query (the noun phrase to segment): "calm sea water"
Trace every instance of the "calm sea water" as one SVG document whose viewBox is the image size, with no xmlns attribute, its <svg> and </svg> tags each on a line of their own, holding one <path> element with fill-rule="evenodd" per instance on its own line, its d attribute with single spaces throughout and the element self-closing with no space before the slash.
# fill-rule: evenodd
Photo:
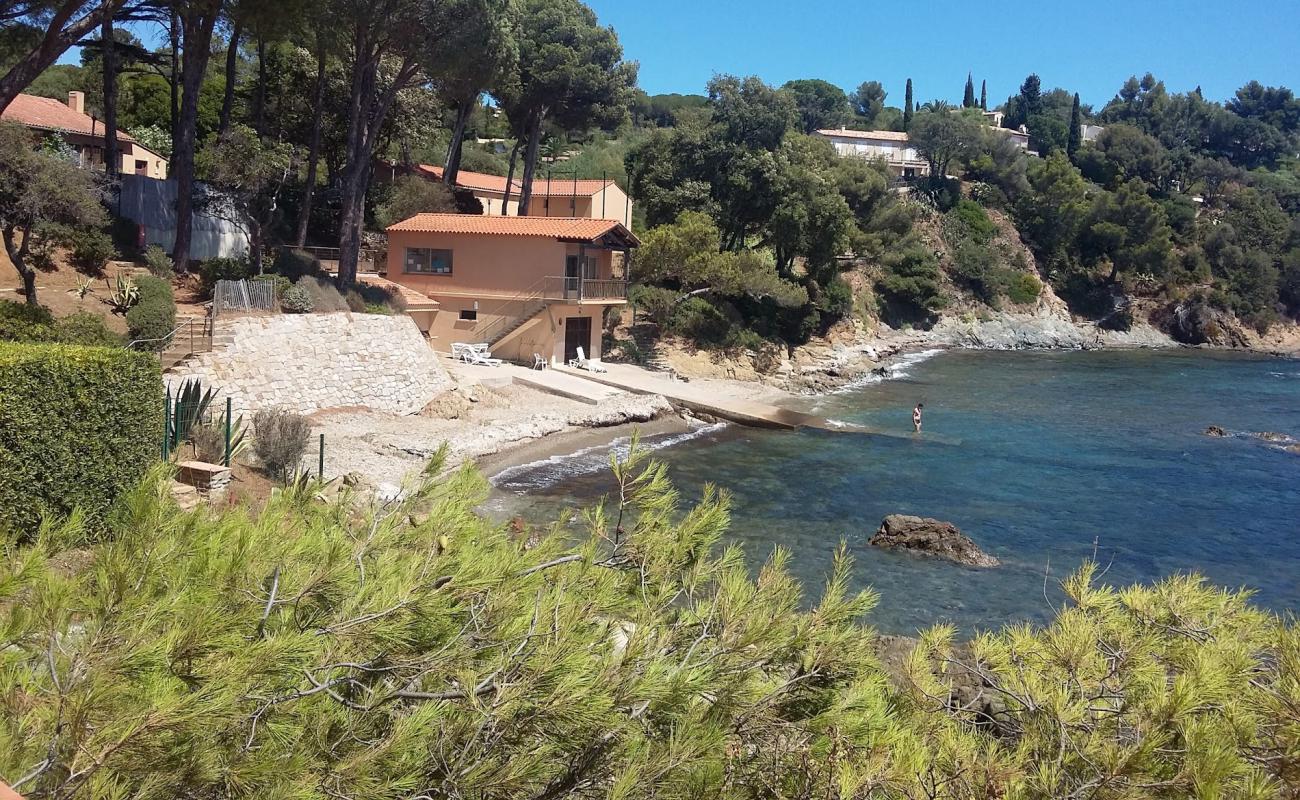
<svg viewBox="0 0 1300 800">
<path fill-rule="evenodd" d="M 1279 611 L 1300 610 L 1300 457 L 1243 435 L 1220 440 L 1202 434 L 1213 423 L 1235 433 L 1278 431 L 1300 438 L 1300 362 L 1188 351 L 1020 353 L 955 351 L 908 365 L 892 379 L 809 401 L 808 408 L 828 417 L 899 434 L 895 436 L 817 431 L 781 432 L 718 426 L 673 441 L 657 452 L 688 499 L 708 480 L 730 489 L 736 501 L 731 534 L 756 566 L 779 544 L 793 551 L 793 567 L 815 599 L 838 543 L 845 539 L 856 559 L 855 580 L 882 595 L 871 621 L 885 632 L 909 633 L 943 620 L 966 630 L 1050 617 L 1049 600 L 1060 601 L 1053 584 L 1091 556 L 1108 565 L 1107 583 L 1149 582 L 1175 573 L 1197 571 L 1217 584 L 1255 589 L 1257 602 Z M 508 472 L 498 478 L 497 510 L 550 520 L 609 491 L 606 447 Z M 865 542 L 888 513 L 918 514 L 952 521 L 1004 564 L 986 571 L 872 548 Z M 925 402 L 925 435 L 909 436 L 911 407 Z"/>
</svg>

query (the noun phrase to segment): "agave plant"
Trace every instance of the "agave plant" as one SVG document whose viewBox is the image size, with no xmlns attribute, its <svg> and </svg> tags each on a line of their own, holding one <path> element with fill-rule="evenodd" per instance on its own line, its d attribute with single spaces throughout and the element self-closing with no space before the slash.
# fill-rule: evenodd
<svg viewBox="0 0 1300 800">
<path fill-rule="evenodd" d="M 109 301 L 115 313 L 124 314 L 139 301 L 140 294 L 139 289 L 133 278 L 127 275 L 119 274 L 116 278 L 115 285 L 110 295 Z"/>
<path fill-rule="evenodd" d="M 190 440 L 192 431 L 204 418 L 216 395 L 216 391 L 210 387 L 205 388 L 200 379 L 186 379 L 181 385 L 174 398 L 171 417 L 168 423 L 168 429 L 173 451 L 176 445 Z"/>
<path fill-rule="evenodd" d="M 93 280 L 88 277 L 81 277 L 77 279 L 76 288 L 71 292 L 76 295 L 78 299 L 84 299 L 92 290 Z"/>
</svg>

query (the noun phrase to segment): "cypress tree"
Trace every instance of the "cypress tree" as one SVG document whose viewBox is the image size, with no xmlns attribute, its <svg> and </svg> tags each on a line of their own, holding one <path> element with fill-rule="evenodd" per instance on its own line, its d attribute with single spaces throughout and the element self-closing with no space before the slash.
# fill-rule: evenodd
<svg viewBox="0 0 1300 800">
<path fill-rule="evenodd" d="M 987 101 L 987 91 L 986 80 L 982 80 L 980 94 L 980 106 L 981 110 L 986 111 L 988 110 Z"/>
<path fill-rule="evenodd" d="M 913 99 L 913 88 L 912 79 L 908 78 L 906 82 L 905 101 L 903 115 L 903 130 L 907 131 L 910 127 L 914 112 Z"/>
<path fill-rule="evenodd" d="M 1067 154 L 1072 160 L 1082 144 L 1082 120 L 1079 96 L 1077 92 L 1073 95 L 1073 100 L 1067 144 Z"/>
<path fill-rule="evenodd" d="M 975 100 L 973 80 L 971 73 L 968 72 L 967 80 L 965 84 L 962 104 L 963 108 L 971 108 L 975 106 Z"/>
</svg>

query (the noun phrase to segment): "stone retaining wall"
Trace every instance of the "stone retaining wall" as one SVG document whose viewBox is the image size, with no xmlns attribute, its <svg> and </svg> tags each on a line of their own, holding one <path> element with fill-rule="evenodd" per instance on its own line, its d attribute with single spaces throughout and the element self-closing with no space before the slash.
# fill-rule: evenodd
<svg viewBox="0 0 1300 800">
<path fill-rule="evenodd" d="M 303 414 L 336 407 L 358 407 L 403 414 L 417 413 L 436 395 L 452 386 L 452 382 L 410 316 L 341 313 L 222 318 L 216 340 L 228 342 L 211 352 L 196 355 L 181 363 L 166 377 L 174 386 L 186 378 L 194 377 L 219 390 L 218 407 L 229 394 L 236 412 L 242 414 L 277 405 Z"/>
</svg>

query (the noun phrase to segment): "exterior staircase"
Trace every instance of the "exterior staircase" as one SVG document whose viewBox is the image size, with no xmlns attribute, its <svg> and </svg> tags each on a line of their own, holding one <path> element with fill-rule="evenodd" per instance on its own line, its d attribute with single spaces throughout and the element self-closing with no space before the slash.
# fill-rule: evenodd
<svg viewBox="0 0 1300 800">
<path fill-rule="evenodd" d="M 635 342 L 638 351 L 644 355 L 643 366 L 655 371 L 672 372 L 673 368 L 665 358 L 659 353 L 658 346 L 659 335 L 657 326 L 643 322 L 632 326 L 628 330 L 630 338 Z"/>
<path fill-rule="evenodd" d="M 161 367 L 164 372 L 173 369 L 194 354 L 211 351 L 215 345 L 229 343 L 229 333 L 223 338 L 214 334 L 214 322 L 209 317 L 185 316 L 177 318 L 177 326 L 173 335 L 167 345 L 159 354 Z"/>
<path fill-rule="evenodd" d="M 496 331 L 489 334 L 486 339 L 489 346 L 494 346 L 501 341 L 536 317 L 552 301 L 542 298 L 530 301 L 526 304 L 518 317 L 513 318 L 508 324 Z"/>
</svg>

